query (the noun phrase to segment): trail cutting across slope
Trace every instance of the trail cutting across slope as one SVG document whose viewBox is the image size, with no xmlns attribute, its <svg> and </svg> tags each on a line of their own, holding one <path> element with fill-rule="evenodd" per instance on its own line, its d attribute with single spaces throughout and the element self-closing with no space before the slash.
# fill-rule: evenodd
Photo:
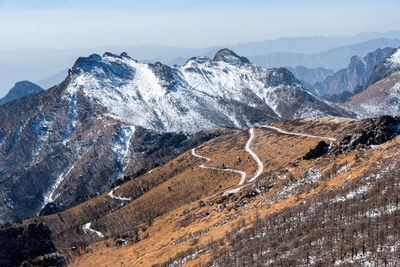
<svg viewBox="0 0 400 267">
<path fill-rule="evenodd" d="M 115 199 L 119 200 L 123 202 L 125 201 L 129 201 L 127 202 L 131 201 L 131 198 L 116 196 L 114 194 L 114 190 L 116 190 L 120 187 L 118 186 L 112 190 L 108 193 L 108 196 L 114 199 Z M 123 204 L 122 202 L 121 205 Z"/>
<path fill-rule="evenodd" d="M 225 169 L 213 167 L 205 166 L 205 164 L 202 164 L 198 167 L 206 169 L 210 169 L 225 172 L 232 172 L 237 173 L 241 175 L 241 178 L 238 184 L 238 185 L 242 185 L 244 182 L 246 177 L 246 173 L 242 171 L 238 170 L 230 169 Z M 207 157 L 206 157 L 196 154 L 195 149 L 194 147 L 191 151 L 192 155 L 198 158 L 205 159 L 206 161 L 210 161 L 211 159 Z"/>
<path fill-rule="evenodd" d="M 91 228 L 91 222 L 84 224 L 82 228 L 84 232 L 88 234 L 89 233 L 94 233 L 101 238 L 104 238 L 104 235 L 102 233 Z"/>
<path fill-rule="evenodd" d="M 91 222 L 87 223 L 82 226 L 83 231 L 87 234 L 93 233 L 100 237 L 100 238 L 104 238 L 104 236 L 102 233 L 91 228 Z M 127 202 L 131 201 L 131 198 L 116 196 L 114 194 L 114 190 L 118 189 L 119 187 L 118 185 L 117 187 L 111 190 L 108 194 L 109 197 L 117 200 L 121 201 L 121 205 L 124 205 L 125 202 Z"/>
<path fill-rule="evenodd" d="M 279 128 L 272 126 L 268 125 L 264 125 L 260 127 L 271 129 L 274 130 L 283 134 L 299 136 L 301 136 L 313 138 L 328 140 L 332 141 L 336 141 L 336 139 L 331 137 L 318 136 L 314 135 L 299 133 L 293 132 L 289 132 Z"/>
<path fill-rule="evenodd" d="M 252 178 L 250 178 L 248 182 L 251 182 L 258 178 L 262 173 L 264 169 L 264 167 L 261 161 L 257 155 L 250 149 L 251 142 L 253 141 L 254 137 L 254 128 L 250 128 L 249 131 L 250 137 L 245 146 L 245 150 L 250 154 L 257 163 L 258 164 L 258 168 L 256 172 Z"/>
<path fill-rule="evenodd" d="M 257 163 L 258 167 L 253 177 L 248 180 L 249 183 L 254 181 L 263 173 L 264 167 L 260 159 L 250 148 L 250 146 L 254 138 L 254 128 L 249 128 L 249 138 L 245 146 L 245 151 L 247 151 Z M 214 167 L 209 167 L 204 164 L 201 164 L 200 167 L 203 168 L 216 170 L 221 171 L 228 171 L 237 173 L 241 174 L 241 179 L 238 185 L 239 187 L 226 191 L 224 195 L 234 194 L 240 191 L 245 185 L 243 185 L 246 177 L 246 173 L 242 171 L 230 169 L 222 169 Z M 319 136 L 307 134 L 286 131 L 277 127 L 272 126 L 268 125 L 264 125 L 259 127 L 261 127 L 270 129 L 278 132 L 283 134 L 290 135 L 307 137 L 327 140 L 336 141 L 336 139 L 331 137 Z M 208 161 L 212 160 L 210 158 L 196 154 L 194 147 L 192 150 L 192 155 L 198 158 L 204 159 L 204 160 Z"/>
<path fill-rule="evenodd" d="M 253 141 L 254 137 L 254 128 L 250 128 L 249 131 L 249 136 L 250 136 L 245 146 L 245 151 L 247 151 L 257 163 L 258 167 L 256 172 L 252 178 L 250 178 L 248 182 L 252 182 L 253 181 L 259 177 L 263 171 L 264 167 L 261 161 L 257 155 L 250 149 L 251 142 Z M 206 164 L 201 164 L 200 167 L 203 168 L 226 172 L 227 171 L 237 173 L 241 175 L 241 178 L 237 186 L 241 186 L 239 187 L 231 190 L 225 191 L 224 195 L 237 193 L 242 188 L 246 178 L 246 173 L 243 171 L 236 170 L 232 169 L 224 169 L 213 167 L 209 167 L 204 165 Z M 209 161 L 211 160 L 210 158 L 196 154 L 194 147 L 191 152 L 193 156 Z"/>
</svg>

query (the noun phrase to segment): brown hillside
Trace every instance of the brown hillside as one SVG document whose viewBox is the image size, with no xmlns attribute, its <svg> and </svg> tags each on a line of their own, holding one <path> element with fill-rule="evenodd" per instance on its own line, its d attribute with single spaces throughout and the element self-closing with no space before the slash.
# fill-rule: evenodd
<svg viewBox="0 0 400 267">
<path fill-rule="evenodd" d="M 256 128 L 250 148 L 260 159 L 264 167 L 262 174 L 252 183 L 247 182 L 257 171 L 257 162 L 244 148 L 249 136 L 249 131 L 239 131 L 215 138 L 196 148 L 196 153 L 211 159 L 208 161 L 195 157 L 188 151 L 174 160 L 124 184 L 114 191 L 114 195 L 132 198 L 132 201 L 120 201 L 105 194 L 61 213 L 45 217 L 37 217 L 32 220 L 45 222 L 53 232 L 53 238 L 57 247 L 69 255 L 71 266 L 150 266 L 156 264 L 180 264 L 191 266 L 208 263 L 227 255 L 230 250 L 238 250 L 235 241 L 239 234 L 255 229 L 260 221 L 267 221 L 273 216 L 279 216 L 288 210 L 301 206 L 329 192 L 338 192 L 343 195 L 352 186 L 367 173 L 373 173 L 398 155 L 398 137 L 375 148 L 361 143 L 348 150 L 341 150 L 345 136 L 359 136 L 361 131 L 380 123 L 371 120 L 359 121 L 330 117 L 324 117 L 276 123 L 272 125 L 284 131 L 321 136 L 320 138 L 282 133 L 272 129 L 260 127 Z M 323 137 L 336 138 L 331 147 L 335 153 L 326 154 L 313 160 L 303 160 L 302 157 L 321 140 L 330 141 Z M 246 172 L 246 182 L 238 193 L 226 196 L 225 191 L 237 187 L 241 175 L 230 172 L 201 168 L 201 163 L 208 167 L 236 169 Z M 102 233 L 106 239 L 101 238 L 92 232 L 84 232 L 81 226 L 91 221 L 91 228 Z M 280 256 L 287 250 L 282 250 Z"/>
</svg>

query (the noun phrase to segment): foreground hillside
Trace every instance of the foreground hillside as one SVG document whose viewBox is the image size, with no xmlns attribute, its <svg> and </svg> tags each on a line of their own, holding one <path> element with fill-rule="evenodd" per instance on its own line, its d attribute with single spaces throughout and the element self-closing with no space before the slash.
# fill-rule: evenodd
<svg viewBox="0 0 400 267">
<path fill-rule="evenodd" d="M 127 266 L 176 265 L 202 265 L 233 266 L 256 265 L 261 262 L 269 264 L 311 264 L 334 265 L 371 262 L 382 264 L 395 261 L 398 256 L 397 248 L 398 232 L 394 226 L 398 221 L 398 189 L 397 184 L 399 120 L 390 116 L 360 121 L 333 117 L 323 117 L 281 122 L 248 130 L 228 132 L 184 153 L 175 159 L 86 202 L 65 211 L 49 216 L 33 218 L 23 223 L 44 222 L 52 232 L 52 240 L 57 248 L 67 255 L 72 266 Z"/>
</svg>

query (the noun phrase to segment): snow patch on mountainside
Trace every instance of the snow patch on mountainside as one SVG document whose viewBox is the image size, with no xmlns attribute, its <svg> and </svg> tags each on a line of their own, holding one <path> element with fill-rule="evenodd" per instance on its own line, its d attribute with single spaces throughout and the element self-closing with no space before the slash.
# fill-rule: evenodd
<svg viewBox="0 0 400 267">
<path fill-rule="evenodd" d="M 83 231 L 87 234 L 92 233 L 96 234 L 98 237 L 103 238 L 104 238 L 104 235 L 102 233 L 91 228 L 91 222 L 87 223 L 82 226 Z"/>
<path fill-rule="evenodd" d="M 74 148 L 75 152 L 73 157 L 74 161 L 68 166 L 64 169 L 64 171 L 60 174 L 59 175 L 54 183 L 43 197 L 43 201 L 42 208 L 47 204 L 53 202 L 58 198 L 60 194 L 56 194 L 57 190 L 61 184 L 71 173 L 74 169 L 76 165 L 80 163 L 82 158 L 84 158 L 90 150 L 90 149 L 78 146 Z"/>
<path fill-rule="evenodd" d="M 386 90 L 382 95 L 382 97 L 376 98 L 370 98 L 365 100 L 364 102 L 360 103 L 357 109 L 357 114 L 358 112 L 360 118 L 374 117 L 381 115 L 387 115 L 398 116 L 400 113 L 400 83 L 397 83 L 392 87 Z"/>
<path fill-rule="evenodd" d="M 316 110 L 315 108 L 308 106 L 304 106 L 295 112 L 295 118 L 302 118 L 315 117 L 319 117 L 328 115 L 329 114 L 325 114 L 327 113 L 320 110 Z"/>
<path fill-rule="evenodd" d="M 64 132 L 64 136 L 63 145 L 67 145 L 69 142 L 74 132 L 76 126 L 77 120 L 77 98 L 76 93 L 66 93 L 62 98 L 63 100 L 67 102 L 69 106 L 68 113 L 68 123 L 65 127 Z"/>
<path fill-rule="evenodd" d="M 396 49 L 398 50 L 391 56 L 387 59 L 388 65 L 389 63 L 392 67 L 396 67 L 400 66 L 400 49 Z"/>
<path fill-rule="evenodd" d="M 74 165 L 72 165 L 72 166 L 58 176 L 54 184 L 52 185 L 50 190 L 43 196 L 44 200 L 43 201 L 42 208 L 47 204 L 53 202 L 57 197 L 56 195 L 55 197 L 55 192 L 59 186 L 64 180 L 65 177 L 68 176 L 74 167 Z"/>
<path fill-rule="evenodd" d="M 251 127 L 253 123 L 243 112 L 242 108 L 250 108 L 266 110 L 268 115 L 257 115 L 267 121 L 278 120 L 279 116 L 277 111 L 280 97 L 274 96 L 277 87 L 281 90 L 301 90 L 308 92 L 296 82 L 294 76 L 280 69 L 275 69 L 268 70 L 249 63 L 247 59 L 238 56 L 225 48 L 218 53 L 218 61 L 203 57 L 190 58 L 183 67 L 169 67 L 160 63 L 146 64 L 138 62 L 130 58 L 125 54 L 119 56 L 107 53 L 101 57 L 97 55 L 78 59 L 73 69 L 70 83 L 66 91 L 73 108 L 73 97 L 79 90 L 108 110 L 109 115 L 129 125 L 141 126 L 148 129 L 160 131 L 185 132 L 189 133 L 198 131 L 223 127 Z M 317 102 L 321 101 L 313 96 Z M 325 114 L 323 111 L 316 114 Z M 291 80 L 287 81 L 288 76 Z"/>
<path fill-rule="evenodd" d="M 117 162 L 119 165 L 117 169 L 114 173 L 113 181 L 120 179 L 124 176 L 124 172 L 130 159 L 130 153 L 129 149 L 132 137 L 135 131 L 135 126 L 124 126 L 119 128 L 118 128 L 114 137 L 112 150 L 116 153 L 117 158 Z"/>
<path fill-rule="evenodd" d="M 43 118 L 40 120 L 36 121 L 33 125 L 32 129 L 33 131 L 38 137 L 36 144 L 37 147 L 36 147 L 32 153 L 32 160 L 33 158 L 32 164 L 36 164 L 37 158 L 40 152 L 48 138 L 49 135 L 52 130 L 52 128 L 53 122 L 47 119 L 48 118 Z"/>
</svg>

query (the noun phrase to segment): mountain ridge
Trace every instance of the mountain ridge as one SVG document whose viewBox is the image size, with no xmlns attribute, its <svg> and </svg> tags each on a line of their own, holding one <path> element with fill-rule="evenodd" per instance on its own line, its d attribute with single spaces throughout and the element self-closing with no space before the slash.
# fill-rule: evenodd
<svg viewBox="0 0 400 267">
<path fill-rule="evenodd" d="M 7 95 L 2 98 L 0 98 L 0 106 L 12 101 L 25 97 L 31 94 L 43 91 L 44 89 L 37 85 L 29 81 L 24 80 L 26 81 L 21 81 L 16 83 L 13 88 L 11 88 L 7 94 Z"/>
<path fill-rule="evenodd" d="M 78 58 L 61 84 L 39 94 L 35 94 L 0 107 L 0 116 L 5 119 L 0 121 L 0 170 L 1 174 L 0 195 L 3 200 L 0 206 L 0 216 L 3 221 L 14 220 L 36 214 L 48 204 L 68 206 L 81 199 L 104 192 L 110 185 L 126 176 L 159 164 L 178 155 L 195 143 L 200 137 L 192 134 L 202 131 L 223 128 L 240 129 L 284 119 L 326 115 L 354 116 L 341 108 L 314 96 L 286 69 L 264 69 L 253 64 L 229 50 L 222 50 L 213 62 L 211 58 L 200 57 L 190 58 L 183 67 L 170 67 L 160 63 L 150 64 L 141 63 L 131 58 L 125 53 L 118 55 L 107 53 Z M 162 140 L 170 144 L 169 149 L 164 149 L 160 144 Z"/>
</svg>

